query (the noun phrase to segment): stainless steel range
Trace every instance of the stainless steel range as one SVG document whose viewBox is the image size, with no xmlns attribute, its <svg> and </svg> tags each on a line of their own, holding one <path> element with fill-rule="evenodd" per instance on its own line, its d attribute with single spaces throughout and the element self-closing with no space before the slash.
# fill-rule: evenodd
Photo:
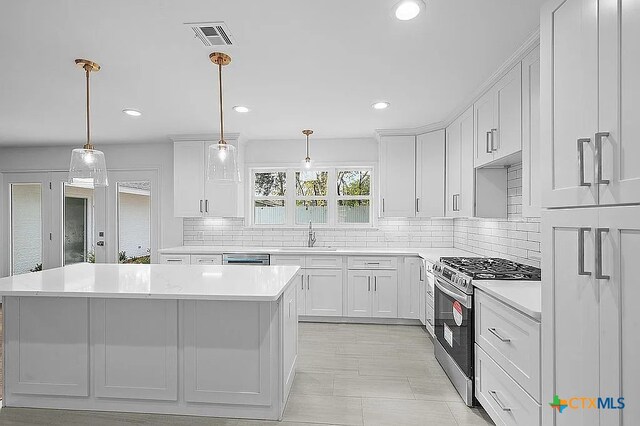
<svg viewBox="0 0 640 426">
<path fill-rule="evenodd" d="M 473 383 L 474 337 L 473 293 L 473 280 L 512 280 L 516 281 L 531 280 L 541 280 L 541 269 L 498 258 L 466 257 L 443 257 L 435 265 L 433 269 L 435 277 L 435 335 L 437 339 L 435 343 L 435 356 L 467 405 L 474 405 Z"/>
</svg>

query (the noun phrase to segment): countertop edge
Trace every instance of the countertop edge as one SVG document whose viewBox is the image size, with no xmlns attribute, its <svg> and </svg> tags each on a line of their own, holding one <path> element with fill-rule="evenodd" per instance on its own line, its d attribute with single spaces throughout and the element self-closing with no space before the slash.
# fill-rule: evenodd
<svg viewBox="0 0 640 426">
<path fill-rule="evenodd" d="M 541 312 L 535 311 L 508 297 L 502 293 L 494 289 L 490 286 L 482 282 L 474 283 L 474 287 L 482 291 L 514 309 L 529 317 L 530 317 L 538 322 L 541 322 Z"/>
</svg>

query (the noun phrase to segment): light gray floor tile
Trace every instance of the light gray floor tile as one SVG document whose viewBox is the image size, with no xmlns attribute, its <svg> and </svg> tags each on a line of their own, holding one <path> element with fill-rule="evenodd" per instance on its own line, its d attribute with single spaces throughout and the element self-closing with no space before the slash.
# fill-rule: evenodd
<svg viewBox="0 0 640 426">
<path fill-rule="evenodd" d="M 362 402 L 361 398 L 330 396 L 308 395 L 291 395 L 287 404 L 283 420 L 290 422 L 305 422 L 328 423 L 343 425 L 362 425 Z"/>
<path fill-rule="evenodd" d="M 312 372 L 298 371 L 295 376 L 291 393 L 295 395 L 301 395 L 305 394 L 310 395 L 332 395 L 334 386 L 334 372 Z"/>
<path fill-rule="evenodd" d="M 460 426 L 475 426 L 494 425 L 494 424 L 486 412 L 486 411 L 479 407 L 468 408 L 463 402 L 446 402 L 449 408 Z"/>
<path fill-rule="evenodd" d="M 353 358 L 342 356 L 332 355 L 334 356 L 317 356 L 301 356 L 298 358 L 297 371 L 310 372 L 358 372 L 358 360 Z"/>
<path fill-rule="evenodd" d="M 431 377 L 409 377 L 408 379 L 416 400 L 417 399 L 443 401 L 461 402 L 461 398 L 447 377 L 433 376 Z"/>
<path fill-rule="evenodd" d="M 423 426 L 427 425 L 450 426 L 457 426 L 456 421 L 445 402 L 414 400 L 374 399 L 365 398 L 363 401 L 364 426 L 411 426 L 415 425 Z"/>
<path fill-rule="evenodd" d="M 360 375 L 382 376 L 399 377 L 423 377 L 429 375 L 428 367 L 425 362 L 418 360 L 412 360 L 402 359 L 400 354 L 396 357 L 385 357 L 366 359 L 359 359 L 358 364 L 358 368 Z"/>
<path fill-rule="evenodd" d="M 415 399 L 409 382 L 406 378 L 400 378 L 377 376 L 344 376 L 336 375 L 334 381 L 334 396 L 344 396 L 380 398 Z"/>
</svg>

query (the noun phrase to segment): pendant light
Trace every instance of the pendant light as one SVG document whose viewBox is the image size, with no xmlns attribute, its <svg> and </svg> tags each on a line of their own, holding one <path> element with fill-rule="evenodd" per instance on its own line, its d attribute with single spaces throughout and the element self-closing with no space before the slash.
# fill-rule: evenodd
<svg viewBox="0 0 640 426">
<path fill-rule="evenodd" d="M 218 65 L 219 85 L 219 100 L 220 122 L 220 139 L 218 143 L 210 145 L 208 155 L 208 179 L 223 183 L 235 183 L 240 182 L 236 147 L 227 143 L 224 139 L 223 102 L 222 67 L 229 64 L 231 60 L 230 56 L 224 53 L 218 52 L 214 52 L 209 55 L 211 62 Z"/>
<path fill-rule="evenodd" d="M 309 129 L 306 129 L 301 132 L 306 136 L 306 157 L 302 162 L 305 169 L 311 169 L 313 166 L 313 162 L 310 157 L 309 152 L 309 135 L 313 134 L 313 130 Z"/>
<path fill-rule="evenodd" d="M 95 149 L 91 142 L 90 119 L 90 73 L 99 71 L 100 67 L 97 63 L 84 59 L 76 59 L 75 62 L 80 68 L 84 69 L 86 78 L 86 112 L 87 140 L 85 145 L 81 148 L 73 149 L 71 157 L 68 182 L 73 185 L 87 187 L 91 188 L 108 186 L 108 182 L 106 165 L 104 153 Z"/>
</svg>

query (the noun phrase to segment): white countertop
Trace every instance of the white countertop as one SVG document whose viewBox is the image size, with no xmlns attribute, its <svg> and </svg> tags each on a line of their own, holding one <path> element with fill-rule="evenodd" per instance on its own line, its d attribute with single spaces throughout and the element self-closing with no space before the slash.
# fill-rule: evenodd
<svg viewBox="0 0 640 426">
<path fill-rule="evenodd" d="M 163 254 L 211 254 L 234 253 L 265 253 L 281 255 L 308 255 L 313 254 L 332 255 L 381 255 L 404 256 L 419 256 L 433 263 L 443 256 L 481 256 L 463 250 L 449 247 L 443 248 L 342 248 L 313 247 L 315 248 L 299 247 L 235 247 L 213 246 L 180 246 L 176 247 L 162 249 L 157 252 Z"/>
<path fill-rule="evenodd" d="M 184 265 L 140 265 L 94 264 L 83 263 L 75 265 L 0 279 L 0 296 L 46 296 L 69 297 L 124 298 L 186 299 L 250 301 L 275 301 L 293 281 L 300 267 L 294 266 L 208 266 Z"/>
<path fill-rule="evenodd" d="M 525 281 L 473 280 L 472 282 L 474 286 L 510 306 L 539 321 L 541 320 L 541 281 Z"/>
</svg>

